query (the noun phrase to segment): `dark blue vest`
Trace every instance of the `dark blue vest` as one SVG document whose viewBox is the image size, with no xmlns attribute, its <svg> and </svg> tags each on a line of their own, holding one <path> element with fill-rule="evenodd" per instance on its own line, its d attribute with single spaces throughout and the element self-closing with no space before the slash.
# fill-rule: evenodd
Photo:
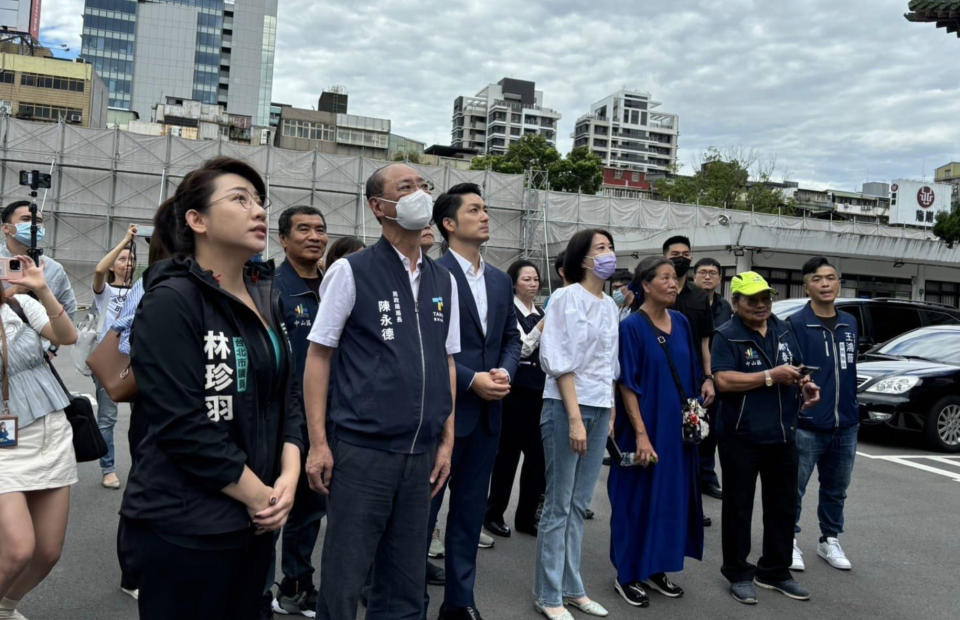
<svg viewBox="0 0 960 620">
<path fill-rule="evenodd" d="M 528 357 L 520 360 L 518 370 L 513 384 L 518 387 L 541 391 L 545 388 L 545 375 L 540 366 L 539 345 Z M 524 317 L 522 312 L 514 305 L 515 313 L 523 335 L 529 334 L 544 317 L 543 311 L 538 309 L 536 312 Z"/>
<path fill-rule="evenodd" d="M 398 453 L 422 453 L 433 448 L 452 409 L 452 398 L 446 344 L 450 321 L 451 279 L 448 270 L 423 256 L 418 299 L 414 301 L 408 273 L 395 249 L 383 236 L 376 245 L 347 257 L 356 282 L 356 298 L 353 310 L 344 328 L 336 354 L 336 372 L 331 381 L 332 396 L 329 417 L 335 436 L 348 443 Z"/>
</svg>

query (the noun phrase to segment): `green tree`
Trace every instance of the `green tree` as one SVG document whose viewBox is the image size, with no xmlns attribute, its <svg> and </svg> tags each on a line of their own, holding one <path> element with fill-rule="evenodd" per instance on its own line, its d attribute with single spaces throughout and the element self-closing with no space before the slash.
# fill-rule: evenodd
<svg viewBox="0 0 960 620">
<path fill-rule="evenodd" d="M 565 158 L 540 135 L 528 135 L 521 138 L 503 155 L 495 154 L 476 157 L 471 162 L 471 170 L 482 170 L 489 169 L 496 172 L 508 174 L 521 174 L 528 170 L 540 170 L 548 172 L 551 189 L 559 191 L 575 192 L 579 191 L 592 194 L 599 192 L 603 181 L 602 171 L 603 165 L 601 158 L 585 147 L 574 149 Z"/>
<path fill-rule="evenodd" d="M 396 162 L 407 161 L 411 163 L 418 164 L 422 164 L 422 157 L 420 153 L 416 151 L 410 151 L 406 152 L 397 152 L 392 155 L 391 160 Z"/>
<path fill-rule="evenodd" d="M 722 152 L 717 147 L 710 147 L 700 156 L 696 172 L 691 176 L 669 176 L 658 181 L 655 187 L 662 198 L 674 202 L 747 210 L 753 209 L 758 212 L 792 214 L 794 210 L 778 188 L 770 187 L 771 177 L 776 168 L 776 160 L 762 160 L 754 150 L 728 149 Z"/>
<path fill-rule="evenodd" d="M 944 212 L 937 213 L 936 221 L 933 230 L 934 235 L 944 241 L 948 248 L 953 248 L 960 240 L 960 208 L 950 213 Z"/>
</svg>

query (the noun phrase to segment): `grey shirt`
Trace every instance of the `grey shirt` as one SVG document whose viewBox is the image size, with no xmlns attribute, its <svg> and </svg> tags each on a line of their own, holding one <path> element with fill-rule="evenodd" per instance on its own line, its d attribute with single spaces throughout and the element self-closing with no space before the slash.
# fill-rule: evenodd
<svg viewBox="0 0 960 620">
<path fill-rule="evenodd" d="M 64 307 L 71 320 L 75 320 L 77 309 L 77 304 L 75 294 L 68 277 L 62 265 L 53 259 L 42 255 L 41 259 L 47 284 L 57 299 Z M 0 256 L 11 259 L 14 255 L 8 250 L 5 238 L 0 244 Z M 10 283 L 4 283 L 5 288 L 9 287 Z"/>
</svg>

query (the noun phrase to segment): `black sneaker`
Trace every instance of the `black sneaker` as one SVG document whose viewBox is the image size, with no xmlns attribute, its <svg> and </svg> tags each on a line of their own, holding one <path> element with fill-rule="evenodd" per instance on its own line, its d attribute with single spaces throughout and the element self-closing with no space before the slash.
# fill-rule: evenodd
<svg viewBox="0 0 960 620">
<path fill-rule="evenodd" d="M 634 582 L 624 585 L 620 584 L 619 581 L 615 580 L 615 589 L 629 605 L 643 608 L 649 606 L 649 598 L 642 586 L 640 582 Z"/>
<path fill-rule="evenodd" d="M 261 602 L 258 619 L 261 620 L 274 620 L 274 612 L 273 607 L 274 601 L 272 593 L 268 593 L 263 596 Z"/>
<path fill-rule="evenodd" d="M 762 588 L 777 591 L 791 599 L 804 601 L 810 599 L 810 593 L 804 588 L 794 579 L 790 579 L 778 582 L 771 582 L 755 577 L 753 583 Z"/>
<path fill-rule="evenodd" d="M 669 578 L 663 573 L 652 575 L 647 582 L 642 582 L 644 586 L 657 591 L 666 596 L 672 598 L 678 598 L 683 596 L 684 590 L 669 580 Z"/>
<path fill-rule="evenodd" d="M 281 585 L 278 595 L 273 607 L 275 612 L 284 615 L 292 614 L 312 618 L 316 616 L 317 603 L 319 594 L 315 587 L 311 583 L 305 588 L 294 594 L 288 594 Z"/>
<path fill-rule="evenodd" d="M 735 582 L 731 584 L 731 594 L 734 599 L 741 603 L 751 605 L 757 604 L 757 598 L 755 589 L 750 581 L 742 581 L 740 582 Z"/>
</svg>

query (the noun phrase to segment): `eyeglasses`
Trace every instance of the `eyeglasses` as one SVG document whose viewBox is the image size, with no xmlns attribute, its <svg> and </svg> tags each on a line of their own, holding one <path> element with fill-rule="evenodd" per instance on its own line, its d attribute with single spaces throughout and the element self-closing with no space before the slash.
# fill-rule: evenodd
<svg viewBox="0 0 960 620">
<path fill-rule="evenodd" d="M 700 270 L 696 272 L 696 275 L 706 278 L 708 277 L 712 278 L 716 278 L 720 275 L 718 271 L 714 270 Z"/>
<path fill-rule="evenodd" d="M 269 199 L 265 197 L 254 196 L 247 192 L 243 191 L 236 191 L 234 193 L 211 202 L 212 205 L 222 201 L 228 201 L 236 203 L 245 210 L 249 210 L 255 205 L 259 206 L 265 210 L 269 210 L 271 203 Z"/>
<path fill-rule="evenodd" d="M 404 195 L 412 193 L 419 189 L 431 194 L 435 187 L 434 182 L 427 180 L 420 180 L 419 183 L 413 180 L 402 180 L 397 183 L 395 187 L 396 194 Z"/>
</svg>

